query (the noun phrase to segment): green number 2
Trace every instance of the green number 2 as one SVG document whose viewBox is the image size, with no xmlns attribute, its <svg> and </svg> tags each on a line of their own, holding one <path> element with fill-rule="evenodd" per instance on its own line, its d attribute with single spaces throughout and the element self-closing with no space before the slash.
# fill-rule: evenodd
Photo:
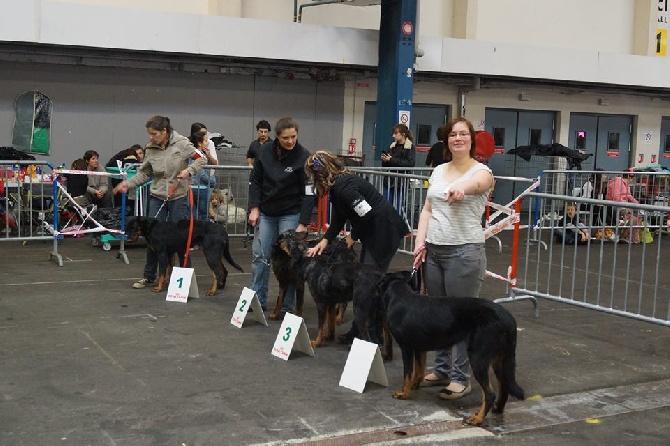
<svg viewBox="0 0 670 446">
<path fill-rule="evenodd" d="M 242 304 L 239 309 L 239 312 L 243 312 L 247 303 L 247 300 L 241 300 Z"/>
<path fill-rule="evenodd" d="M 183 284 L 183 278 L 179 278 L 178 280 L 177 278 L 178 285 L 179 283 L 179 288 L 181 288 Z"/>
<path fill-rule="evenodd" d="M 286 334 L 282 337 L 283 341 L 288 341 L 290 338 L 292 330 L 291 327 L 286 327 Z"/>
</svg>

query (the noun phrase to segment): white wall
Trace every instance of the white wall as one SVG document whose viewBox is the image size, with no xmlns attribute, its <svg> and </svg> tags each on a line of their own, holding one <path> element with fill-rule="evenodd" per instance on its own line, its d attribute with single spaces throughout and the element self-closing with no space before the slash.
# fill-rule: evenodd
<svg viewBox="0 0 670 446">
<path fill-rule="evenodd" d="M 177 13 L 209 14 L 209 5 L 211 0 L 48 0 L 59 3 L 69 3 L 83 5 L 111 6 L 124 9 L 142 10 L 147 12 L 154 11 L 166 11 Z M 150 23 L 150 17 L 146 18 Z"/>
<path fill-rule="evenodd" d="M 476 40 L 526 44 L 548 47 L 610 52 L 628 54 L 632 51 L 635 0 L 462 0 L 466 3 L 474 3 L 477 7 Z M 152 12 L 163 12 L 222 15 L 284 22 L 293 21 L 293 0 L 48 0 L 38 0 L 38 3 L 52 2 L 103 6 Z M 308 24 L 378 30 L 381 6 L 352 6 L 341 4 L 331 4 L 304 8 L 302 22 Z M 454 0 L 419 0 L 419 36 L 453 37 L 452 28 Z M 314 4 L 308 0 L 300 0 L 299 4 Z M 16 0 L 22 4 L 33 3 L 25 0 Z M 146 16 L 147 23 L 151 22 L 150 16 Z"/>
<path fill-rule="evenodd" d="M 479 4 L 478 13 L 477 40 L 523 44 L 549 48 L 558 48 L 631 54 L 632 49 L 634 14 L 634 0 L 628 0 L 491 0 L 478 0 Z"/>
</svg>

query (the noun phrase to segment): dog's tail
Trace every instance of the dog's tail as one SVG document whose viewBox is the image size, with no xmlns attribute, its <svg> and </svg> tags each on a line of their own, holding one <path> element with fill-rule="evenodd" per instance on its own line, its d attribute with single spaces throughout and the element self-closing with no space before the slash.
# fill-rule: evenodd
<svg viewBox="0 0 670 446">
<path fill-rule="evenodd" d="M 513 332 L 510 335 L 506 349 L 506 353 L 502 359 L 502 384 L 506 387 L 509 394 L 520 400 L 525 400 L 525 395 L 524 391 L 516 381 L 515 373 L 516 363 L 516 325 Z"/>
<path fill-rule="evenodd" d="M 224 258 L 226 259 L 229 264 L 241 272 L 244 272 L 243 268 L 238 264 L 235 261 L 232 257 L 229 250 L 229 246 L 227 242 L 224 247 L 223 254 Z"/>
</svg>

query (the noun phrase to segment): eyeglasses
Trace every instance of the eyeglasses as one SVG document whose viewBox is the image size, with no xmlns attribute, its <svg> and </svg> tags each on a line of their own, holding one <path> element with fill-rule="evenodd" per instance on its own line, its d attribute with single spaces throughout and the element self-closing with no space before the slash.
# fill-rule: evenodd
<svg viewBox="0 0 670 446">
<path fill-rule="evenodd" d="M 468 132 L 454 132 L 448 134 L 448 138 L 453 139 L 454 139 L 457 137 L 459 137 L 463 139 L 470 136 L 471 134 Z"/>
</svg>

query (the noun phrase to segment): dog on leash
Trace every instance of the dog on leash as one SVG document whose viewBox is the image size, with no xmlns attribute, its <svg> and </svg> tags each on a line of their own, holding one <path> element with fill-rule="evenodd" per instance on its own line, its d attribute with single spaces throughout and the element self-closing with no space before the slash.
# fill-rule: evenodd
<svg viewBox="0 0 670 446">
<path fill-rule="evenodd" d="M 272 248 L 271 255 L 271 263 L 274 274 L 279 284 L 279 292 L 274 310 L 267 319 L 274 320 L 282 319 L 281 310 L 288 285 L 294 285 L 296 292 L 296 315 L 302 316 L 304 301 L 304 280 L 300 278 L 297 270 L 293 266 L 295 262 L 291 255 L 281 248 L 282 242 L 289 239 L 291 244 L 300 249 L 290 251 L 303 256 L 308 247 L 314 246 L 319 240 L 307 240 L 307 233 L 290 230 L 281 234 Z M 345 242 L 341 240 L 328 246 L 321 255 L 331 264 L 346 262 L 356 262 L 357 256 L 356 251 L 348 248 Z M 338 313 L 335 320 L 336 325 L 340 325 L 343 321 L 347 303 L 338 306 Z"/>
<path fill-rule="evenodd" d="M 210 198 L 209 213 L 210 218 L 218 223 L 225 224 L 236 224 L 245 223 L 247 219 L 247 212 L 242 208 L 236 206 L 234 197 L 230 189 L 217 189 L 213 190 Z"/>
<path fill-rule="evenodd" d="M 162 291 L 166 288 L 167 278 L 171 272 L 174 254 L 178 254 L 181 263 L 186 252 L 190 224 L 190 220 L 182 220 L 178 222 L 166 222 L 151 218 L 139 216 L 130 218 L 126 226 L 126 233 L 129 239 L 135 241 L 141 234 L 146 240 L 149 248 L 156 253 L 158 260 L 158 281 L 152 291 L 157 293 Z M 233 259 L 229 250 L 229 238 L 226 229 L 221 225 L 211 222 L 194 219 L 191 240 L 192 245 L 197 244 L 201 246 L 208 265 L 213 274 L 213 282 L 212 287 L 205 295 L 213 296 L 217 290 L 225 287 L 228 272 L 222 261 L 224 257 L 230 265 L 243 273 L 243 269 Z"/>
<path fill-rule="evenodd" d="M 510 394 L 520 400 L 524 400 L 524 392 L 515 379 L 517 327 L 514 317 L 502 305 L 480 298 L 464 298 L 431 297 L 414 292 L 407 282 L 412 278 L 409 272 L 387 273 L 379 284 L 386 316 L 386 325 L 401 349 L 404 369 L 403 389 L 392 396 L 399 399 L 408 399 L 411 389 L 417 389 L 424 378 L 427 351 L 448 349 L 460 341 L 468 341 L 467 350 L 473 375 L 482 388 L 482 403 L 477 413 L 464 419 L 464 423 L 472 425 L 481 425 L 489 411 L 502 414 Z M 497 400 L 489 380 L 489 368 L 493 369 L 498 382 L 499 394 Z"/>
<path fill-rule="evenodd" d="M 353 301 L 354 323 L 361 338 L 378 343 L 382 343 L 381 328 L 381 302 L 376 292 L 378 282 L 383 278 L 384 272 L 375 266 L 358 263 L 350 263 L 346 262 L 331 264 L 323 254 L 317 257 L 307 257 L 305 253 L 307 245 L 292 237 L 284 237 L 278 244 L 279 249 L 283 250 L 290 259 L 288 266 L 297 273 L 298 281 L 306 282 L 317 307 L 318 319 L 318 330 L 316 338 L 311 342 L 312 347 L 319 347 L 325 339 L 333 340 L 335 329 L 336 305 Z M 328 330 L 326 333 L 326 323 L 328 323 Z"/>
</svg>

